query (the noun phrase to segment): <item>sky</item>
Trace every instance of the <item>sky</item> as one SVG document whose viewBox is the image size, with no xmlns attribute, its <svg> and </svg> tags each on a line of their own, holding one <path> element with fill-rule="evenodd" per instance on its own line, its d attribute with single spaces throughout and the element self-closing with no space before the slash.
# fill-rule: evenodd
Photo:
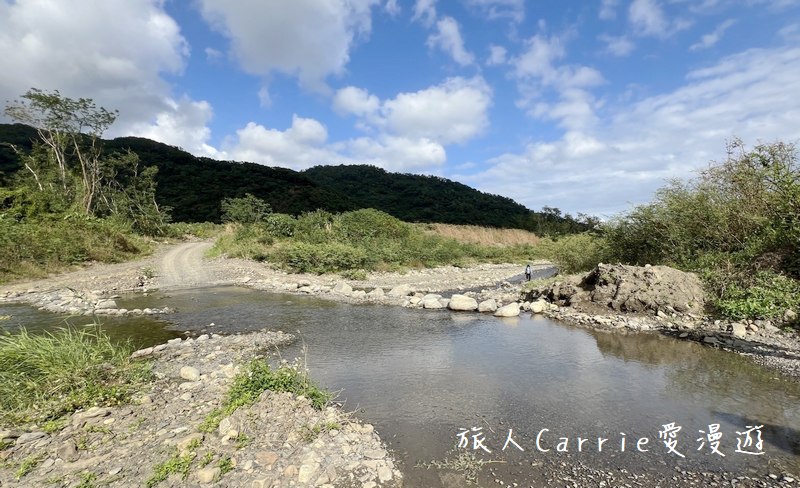
<svg viewBox="0 0 800 488">
<path fill-rule="evenodd" d="M 32 87 L 95 100 L 100 106 L 119 110 L 119 117 L 105 136 L 137 135 L 177 146 L 196 155 L 300 170 L 322 164 L 371 164 L 395 172 L 439 175 L 484 191 L 509 197 L 534 210 L 546 206 L 608 218 L 652 200 L 655 191 L 671 178 L 689 178 L 712 161 L 725 160 L 727 142 L 738 136 L 749 146 L 776 141 L 796 143 L 800 140 L 800 0 L 245 0 L 0 0 L 0 101 L 13 101 Z"/>
</svg>

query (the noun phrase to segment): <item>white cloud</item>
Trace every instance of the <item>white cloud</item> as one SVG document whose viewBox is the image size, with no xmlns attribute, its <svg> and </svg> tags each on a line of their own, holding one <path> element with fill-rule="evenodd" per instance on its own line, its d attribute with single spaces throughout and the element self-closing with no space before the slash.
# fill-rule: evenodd
<svg viewBox="0 0 800 488">
<path fill-rule="evenodd" d="M 203 17 L 211 26 L 230 40 L 232 53 L 243 69 L 250 74 L 266 76 L 275 71 L 298 77 L 303 86 L 316 90 L 326 91 L 325 78 L 330 75 L 342 74 L 350 58 L 350 51 L 358 36 L 367 36 L 371 30 L 371 10 L 378 0 L 346 0 L 322 2 L 315 0 L 297 0 L 290 2 L 263 2 L 256 0 L 233 2 L 225 0 L 197 0 Z"/>
<path fill-rule="evenodd" d="M 483 190 L 506 195 L 532 208 L 550 205 L 609 216 L 624 209 L 621 198 L 635 204 L 649 201 L 657 188 L 663 185 L 666 178 L 690 176 L 692 170 L 705 167 L 710 160 L 724 158 L 724 143 L 735 135 L 752 144 L 777 140 L 796 142 L 800 128 L 800 99 L 789 94 L 800 93 L 800 47 L 787 47 L 780 49 L 753 49 L 725 58 L 714 65 L 688 73 L 684 86 L 670 92 L 615 107 L 612 115 L 591 127 L 567 130 L 561 138 L 531 142 L 521 153 L 506 153 L 490 160 L 491 168 L 474 175 L 457 177 Z"/>
<path fill-rule="evenodd" d="M 384 8 L 391 16 L 397 16 L 401 11 L 401 7 L 398 5 L 397 0 L 387 0 L 387 1 Z"/>
<path fill-rule="evenodd" d="M 435 6 L 437 0 L 416 0 L 414 7 L 414 15 L 411 19 L 420 21 L 427 26 L 431 26 L 437 18 L 437 14 Z"/>
<path fill-rule="evenodd" d="M 426 138 L 416 139 L 384 135 L 378 138 L 359 138 L 345 142 L 344 146 L 354 160 L 375 164 L 388 170 L 398 171 L 421 170 L 429 170 L 434 167 L 443 165 L 446 161 L 446 151 L 442 145 Z"/>
<path fill-rule="evenodd" d="M 620 36 L 618 37 L 606 35 L 601 35 L 598 39 L 606 43 L 606 47 L 603 51 L 614 56 L 624 57 L 630 54 L 635 48 L 635 44 L 625 36 Z"/>
<path fill-rule="evenodd" d="M 291 127 L 284 131 L 269 129 L 253 122 L 248 123 L 245 127 L 237 131 L 235 141 L 226 143 L 224 147 L 226 155 L 237 161 L 255 162 L 266 165 L 287 167 L 295 169 L 303 169 L 315 165 L 336 162 L 338 157 L 336 153 L 325 146 L 327 139 L 327 130 L 321 123 L 313 119 L 303 118 L 294 114 Z"/>
<path fill-rule="evenodd" d="M 490 66 L 495 66 L 505 64 L 507 61 L 507 49 L 501 46 L 491 45 L 489 46 L 490 54 L 485 63 Z"/>
<path fill-rule="evenodd" d="M 429 37 L 427 43 L 429 47 L 437 47 L 447 53 L 459 64 L 463 66 L 471 65 L 474 61 L 474 56 L 465 49 L 464 42 L 460 32 L 459 24 L 451 17 L 444 17 L 436 23 L 437 32 Z"/>
<path fill-rule="evenodd" d="M 649 36 L 661 38 L 666 38 L 679 31 L 687 28 L 692 24 L 684 19 L 678 18 L 670 20 L 667 16 L 658 0 L 634 0 L 629 7 L 629 20 L 636 34 L 643 36 Z"/>
<path fill-rule="evenodd" d="M 563 39 L 558 36 L 546 37 L 539 34 L 526 41 L 526 49 L 519 57 L 512 59 L 517 86 L 521 96 L 517 103 L 522 108 L 527 109 L 529 114 L 538 118 L 556 120 L 564 127 L 575 129 L 593 123 L 596 119 L 593 112 L 597 104 L 588 89 L 605 83 L 602 73 L 593 68 L 581 65 L 557 64 L 567 54 Z M 555 94 L 557 101 L 548 101 L 550 94 Z"/>
<path fill-rule="evenodd" d="M 482 78 L 466 79 L 458 77 L 449 79 L 439 85 L 411 93 L 401 93 L 393 99 L 384 102 L 381 111 L 386 130 L 403 137 L 419 139 L 426 138 L 442 144 L 463 143 L 481 134 L 488 126 L 488 109 L 491 104 L 492 91 Z"/>
<path fill-rule="evenodd" d="M 201 154 L 207 154 L 208 122 L 211 116 L 211 107 L 204 101 L 196 102 L 184 97 L 177 101 L 172 97 L 170 85 L 161 76 L 165 74 L 181 74 L 190 50 L 177 24 L 164 10 L 162 0 L 98 0 L 46 1 L 20 0 L 15 2 L 0 2 L 0 50 L 3 54 L 3 68 L 0 72 L 0 100 L 13 100 L 32 87 L 48 90 L 58 90 L 65 96 L 73 98 L 84 97 L 92 98 L 100 106 L 119 110 L 120 117 L 106 135 L 147 134 L 161 141 L 178 145 Z"/>
<path fill-rule="evenodd" d="M 370 95 L 366 90 L 356 87 L 350 86 L 337 91 L 334 97 L 333 106 L 338 113 L 351 114 L 361 117 L 369 116 L 377 112 L 380 105 L 380 100 L 374 95 Z"/>
<path fill-rule="evenodd" d="M 508 18 L 517 23 L 522 22 L 525 16 L 525 4 L 524 0 L 467 0 L 467 5 L 477 9 L 487 18 L 491 20 L 497 19 Z"/>
<path fill-rule="evenodd" d="M 717 44 L 727 30 L 737 22 L 732 19 L 727 19 L 717 26 L 714 31 L 701 37 L 700 41 L 690 46 L 690 50 L 699 50 L 711 47 Z"/>
<path fill-rule="evenodd" d="M 598 15 L 600 19 L 605 20 L 612 20 L 616 18 L 616 10 L 619 0 L 602 0 L 600 10 Z"/>
</svg>

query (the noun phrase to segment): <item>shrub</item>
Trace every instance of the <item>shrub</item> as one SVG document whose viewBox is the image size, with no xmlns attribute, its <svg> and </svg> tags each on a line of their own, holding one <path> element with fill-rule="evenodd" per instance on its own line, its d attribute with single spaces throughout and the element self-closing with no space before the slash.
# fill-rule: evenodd
<svg viewBox="0 0 800 488">
<path fill-rule="evenodd" d="M 247 192 L 244 197 L 238 198 L 224 198 L 221 202 L 222 218 L 223 222 L 228 222 L 244 224 L 264 222 L 272 210 L 269 204 L 263 200 Z"/>
<path fill-rule="evenodd" d="M 323 273 L 362 268 L 370 269 L 374 262 L 368 257 L 367 252 L 363 249 L 336 242 L 313 244 L 305 242 L 288 242 L 270 254 L 271 259 L 297 272 L 306 272 Z"/>
<path fill-rule="evenodd" d="M 715 301 L 715 305 L 723 316 L 733 319 L 757 318 L 762 319 L 781 319 L 786 310 L 800 310 L 800 282 L 779 274 L 764 271 L 757 274 L 752 286 L 744 286 L 737 284 L 732 284 L 721 297 Z"/>
<path fill-rule="evenodd" d="M 288 237 L 292 237 L 294 234 L 297 221 L 293 216 L 286 214 L 277 214 L 273 213 L 268 216 L 264 224 L 269 234 L 277 238 Z"/>
<path fill-rule="evenodd" d="M 554 262 L 563 273 L 573 273 L 591 270 L 599 263 L 608 261 L 609 253 L 605 239 L 588 233 L 563 236 L 555 240 L 544 237 L 534 249 L 538 256 Z"/>
<path fill-rule="evenodd" d="M 362 209 L 356 211 L 346 212 L 338 216 L 333 222 L 332 230 L 339 239 L 353 243 L 362 243 L 379 239 L 403 239 L 409 236 L 411 232 L 411 226 L 384 212 L 373 209 Z"/>
<path fill-rule="evenodd" d="M 329 241 L 331 237 L 331 231 L 334 219 L 334 214 L 323 210 L 318 210 L 311 212 L 307 212 L 299 216 L 295 225 L 294 231 L 296 239 L 311 243 L 323 243 Z"/>
</svg>

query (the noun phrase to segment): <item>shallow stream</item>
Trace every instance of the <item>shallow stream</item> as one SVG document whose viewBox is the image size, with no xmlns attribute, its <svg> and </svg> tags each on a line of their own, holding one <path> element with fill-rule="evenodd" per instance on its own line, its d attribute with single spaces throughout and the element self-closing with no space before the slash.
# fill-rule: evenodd
<svg viewBox="0 0 800 488">
<path fill-rule="evenodd" d="M 743 357 L 654 334 L 622 334 L 583 329 L 528 315 L 502 320 L 490 316 L 378 306 L 352 306 L 304 296 L 267 294 L 241 288 L 191 289 L 118 301 L 121 308 L 171 307 L 179 311 L 168 317 L 171 324 L 142 318 L 108 321 L 105 328 L 118 337 L 130 337 L 141 346 L 156 344 L 182 333 L 234 333 L 269 328 L 296 334 L 301 340 L 279 352 L 287 360 L 304 353 L 313 378 L 330 389 L 340 391 L 338 400 L 365 422 L 372 423 L 402 462 L 407 486 L 451 486 L 449 479 L 417 464 L 472 451 L 480 459 L 497 461 L 484 467 L 484 482 L 500 479 L 508 483 L 536 483 L 548 467 L 577 462 L 602 470 L 658 471 L 663 479 L 676 469 L 761 473 L 800 472 L 800 384 L 761 367 Z M 24 322 L 34 329 L 60 320 L 22 305 L 2 306 L 0 313 L 15 315 L 0 325 L 9 329 Z M 711 453 L 708 424 L 719 424 L 719 453 Z M 746 445 L 748 426 L 763 426 L 751 432 L 752 445 Z M 562 437 L 568 439 L 565 452 L 556 452 Z M 463 430 L 468 446 L 458 449 Z M 666 443 L 675 440 L 674 453 L 670 453 Z M 679 431 L 664 429 L 672 423 Z"/>
</svg>

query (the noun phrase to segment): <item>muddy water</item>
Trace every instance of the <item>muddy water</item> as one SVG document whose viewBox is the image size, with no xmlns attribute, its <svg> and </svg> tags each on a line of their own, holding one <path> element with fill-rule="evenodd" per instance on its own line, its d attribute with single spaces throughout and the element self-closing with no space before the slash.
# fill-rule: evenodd
<svg viewBox="0 0 800 488">
<path fill-rule="evenodd" d="M 170 318 L 176 331 L 231 333 L 268 328 L 298 334 L 307 347 L 307 360 L 313 377 L 330 389 L 341 390 L 338 399 L 377 429 L 403 463 L 408 486 L 451 486 L 436 472 L 416 465 L 458 453 L 459 432 L 468 429 L 468 451 L 476 446 L 473 433 L 491 453 L 476 449 L 479 459 L 498 461 L 483 470 L 482 486 L 496 479 L 523 485 L 534 484 L 549 467 L 578 461 L 594 468 L 608 470 L 653 471 L 664 480 L 676 469 L 747 472 L 800 472 L 800 383 L 782 378 L 738 356 L 655 335 L 606 333 L 578 328 L 531 316 L 502 320 L 480 315 L 371 306 L 350 306 L 307 297 L 266 294 L 234 288 L 183 291 L 120 303 L 122 307 L 169 306 L 180 311 Z M 725 457 L 711 453 L 708 441 L 700 451 L 701 430 L 709 432 L 709 424 L 719 424 L 719 450 Z M 763 446 L 739 446 L 740 450 L 764 454 L 737 453 L 737 441 L 747 440 L 740 432 L 759 424 Z M 658 435 L 669 423 L 682 429 L 675 433 L 675 455 Z M 280 351 L 287 359 L 303 353 L 300 343 Z M 562 437 L 567 439 L 566 452 L 556 451 Z"/>
</svg>

